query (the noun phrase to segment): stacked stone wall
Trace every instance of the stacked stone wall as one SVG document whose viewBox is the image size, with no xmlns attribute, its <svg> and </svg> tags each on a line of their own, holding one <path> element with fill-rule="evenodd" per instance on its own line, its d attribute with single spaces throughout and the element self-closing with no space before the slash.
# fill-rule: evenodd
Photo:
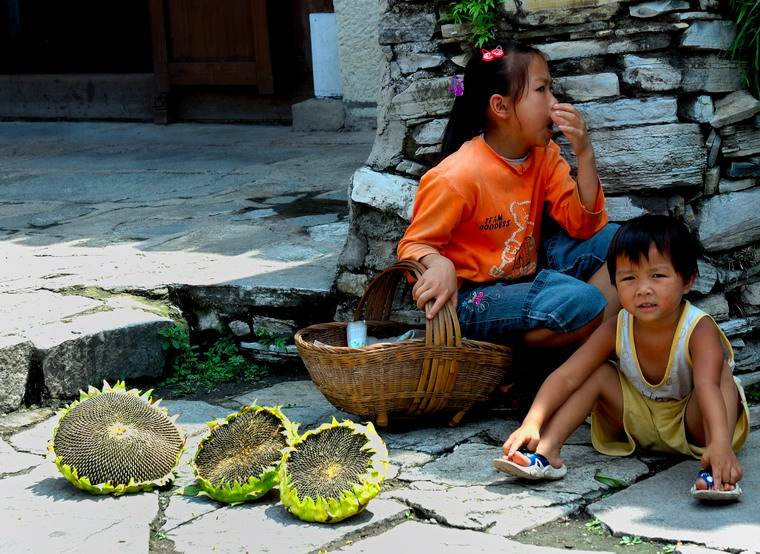
<svg viewBox="0 0 760 554">
<path fill-rule="evenodd" d="M 607 0 L 508 0 L 502 7 L 497 40 L 517 39 L 537 47 L 548 57 L 557 95 L 577 106 L 584 113 L 594 145 L 611 221 L 621 222 L 643 213 L 670 213 L 685 220 L 699 239 L 703 249 L 699 260 L 700 276 L 690 299 L 714 316 L 731 340 L 745 384 L 760 381 L 760 129 L 758 100 L 744 89 L 741 71 L 723 55 L 737 30 L 722 17 L 727 3 L 710 0 L 663 0 L 642 3 Z M 449 88 L 452 76 L 461 75 L 467 59 L 475 50 L 468 43 L 466 29 L 439 21 L 449 2 L 381 0 L 379 40 L 384 57 L 382 85 L 378 98 L 378 130 L 368 163 L 354 174 L 350 190 L 351 230 L 340 261 L 337 287 L 344 300 L 336 317 L 345 319 L 372 276 L 395 261 L 395 247 L 409 222 L 419 177 L 436 162 L 442 134 L 454 97 Z M 560 136 L 557 140 L 572 166 L 575 160 L 567 141 Z"/>
</svg>

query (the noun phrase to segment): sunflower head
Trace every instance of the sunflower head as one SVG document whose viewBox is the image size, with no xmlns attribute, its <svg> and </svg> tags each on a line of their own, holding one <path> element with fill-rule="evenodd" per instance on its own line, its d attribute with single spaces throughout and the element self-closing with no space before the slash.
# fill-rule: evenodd
<svg viewBox="0 0 760 554">
<path fill-rule="evenodd" d="M 81 391 L 79 399 L 62 410 L 48 448 L 52 458 L 63 475 L 77 487 L 95 494 L 111 494 L 118 495 L 150 489 L 172 483 L 183 449 L 185 440 L 175 424 L 176 416 L 168 417 L 166 409 L 158 406 L 159 402 L 151 398 L 152 389 L 143 393 L 135 389 L 128 390 L 123 382 L 119 381 L 112 387 L 105 381 L 101 390 L 91 386 L 87 392 Z"/>
<path fill-rule="evenodd" d="M 292 423 L 281 411 L 279 407 L 268 408 L 252 405 L 243 407 L 240 412 L 232 414 L 226 418 L 209 423 L 211 431 L 200 443 L 192 462 L 197 481 L 204 494 L 216 500 L 228 503 L 232 505 L 259 498 L 278 483 L 278 469 L 283 457 L 283 450 L 297 438 L 297 425 Z"/>
<path fill-rule="evenodd" d="M 302 435 L 291 447 L 286 449 L 285 457 L 280 468 L 280 497 L 287 510 L 305 521 L 337 522 L 362 511 L 377 494 L 388 470 L 388 449 L 371 423 L 363 425 L 347 420 L 340 422 L 334 420 Z"/>
</svg>

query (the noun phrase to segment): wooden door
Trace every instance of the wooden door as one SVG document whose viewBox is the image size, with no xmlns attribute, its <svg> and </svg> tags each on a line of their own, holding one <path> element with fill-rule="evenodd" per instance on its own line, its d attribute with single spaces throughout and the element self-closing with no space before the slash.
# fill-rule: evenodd
<svg viewBox="0 0 760 554">
<path fill-rule="evenodd" d="M 169 94 L 172 86 L 181 85 L 248 85 L 256 87 L 258 94 L 272 94 L 273 82 L 266 4 L 266 0 L 150 0 L 154 64 L 157 86 L 155 109 L 156 122 L 166 123 L 168 119 Z"/>
</svg>

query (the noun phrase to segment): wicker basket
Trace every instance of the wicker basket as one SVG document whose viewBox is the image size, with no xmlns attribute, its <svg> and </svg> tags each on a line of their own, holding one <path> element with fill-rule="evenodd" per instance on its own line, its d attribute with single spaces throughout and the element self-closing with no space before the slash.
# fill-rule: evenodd
<svg viewBox="0 0 760 554">
<path fill-rule="evenodd" d="M 295 334 L 295 343 L 313 381 L 329 402 L 339 409 L 374 421 L 381 426 L 388 425 L 388 417 L 430 414 L 444 410 L 456 412 L 449 425 L 457 425 L 470 408 L 487 400 L 505 375 L 511 363 L 512 353 L 510 348 L 485 342 L 463 339 L 454 307 L 448 302 L 433 319 L 427 321 L 425 338 L 389 343 L 382 343 L 356 348 L 346 346 L 346 322 L 337 322 L 313 325 L 300 330 Z M 419 279 L 425 267 L 416 262 L 401 261 L 382 272 L 371 282 L 359 303 L 354 320 L 366 319 L 369 336 L 386 337 L 402 334 L 413 326 L 388 321 L 399 284 Z M 330 346 L 317 345 L 315 340 Z"/>
</svg>

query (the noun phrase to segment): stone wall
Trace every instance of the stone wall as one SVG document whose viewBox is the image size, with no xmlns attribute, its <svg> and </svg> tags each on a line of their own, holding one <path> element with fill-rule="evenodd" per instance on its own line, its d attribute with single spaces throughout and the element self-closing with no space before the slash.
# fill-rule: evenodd
<svg viewBox="0 0 760 554">
<path fill-rule="evenodd" d="M 683 218 L 697 235 L 704 249 L 700 261 L 700 277 L 691 296 L 692 302 L 711 313 L 731 339 L 745 384 L 760 381 L 760 216 L 760 123 L 757 100 L 743 89 L 741 71 L 722 55 L 735 33 L 734 25 L 720 19 L 724 5 L 712 0 L 665 0 L 641 3 L 606 0 L 508 0 L 504 4 L 498 39 L 514 38 L 535 46 L 547 55 L 558 95 L 575 104 L 585 115 L 595 148 L 611 220 L 621 222 L 643 213 L 670 213 Z M 462 28 L 438 21 L 448 2 L 386 0 L 381 3 L 379 42 L 385 57 L 378 103 L 378 127 L 374 148 L 366 165 L 356 172 L 351 183 L 351 231 L 341 258 L 337 286 L 344 299 L 336 317 L 345 319 L 372 276 L 395 261 L 395 246 L 408 224 L 419 177 L 433 164 L 454 95 L 448 90 L 453 75 L 460 75 L 472 49 Z M 561 136 L 558 141 L 571 165 L 575 162 L 568 144 Z"/>
</svg>

